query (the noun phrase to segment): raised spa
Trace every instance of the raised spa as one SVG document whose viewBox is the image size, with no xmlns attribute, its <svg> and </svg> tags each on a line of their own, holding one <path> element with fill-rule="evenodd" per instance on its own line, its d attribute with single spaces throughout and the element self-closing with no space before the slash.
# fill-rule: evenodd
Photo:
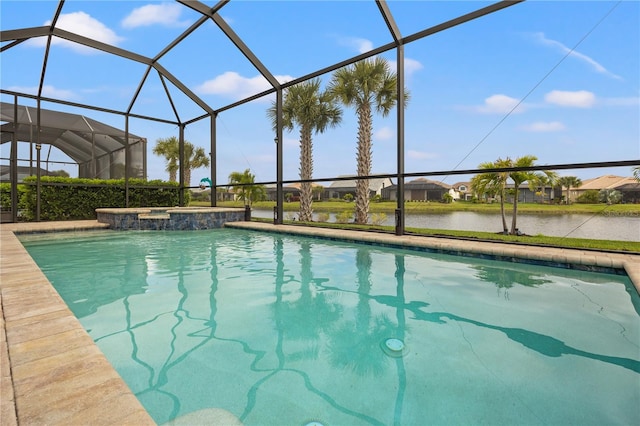
<svg viewBox="0 0 640 426">
<path fill-rule="evenodd" d="M 248 208 L 195 207 L 194 207 L 151 207 L 147 208 L 102 208 L 96 209 L 98 222 L 110 224 L 111 229 L 118 230 L 197 230 L 221 228 L 228 222 L 250 220 L 251 214 Z"/>
</svg>

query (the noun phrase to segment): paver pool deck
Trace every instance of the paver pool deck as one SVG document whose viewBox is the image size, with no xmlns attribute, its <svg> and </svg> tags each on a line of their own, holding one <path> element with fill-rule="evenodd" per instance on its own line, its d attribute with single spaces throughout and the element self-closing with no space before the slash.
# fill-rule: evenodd
<svg viewBox="0 0 640 426">
<path fill-rule="evenodd" d="M 10 224 L 0 225 L 0 425 L 151 425 L 155 423 L 89 336 L 19 241 L 15 233 L 78 231 L 106 229 L 108 225 L 92 221 L 71 221 Z M 415 246 L 456 253 L 474 253 L 503 258 L 517 258 L 554 263 L 624 269 L 640 294 L 640 254 L 626 254 L 542 247 L 416 236 L 400 236 L 370 232 L 335 230 L 254 222 L 236 222 L 225 225 L 230 227 L 275 232 L 402 246 Z"/>
</svg>

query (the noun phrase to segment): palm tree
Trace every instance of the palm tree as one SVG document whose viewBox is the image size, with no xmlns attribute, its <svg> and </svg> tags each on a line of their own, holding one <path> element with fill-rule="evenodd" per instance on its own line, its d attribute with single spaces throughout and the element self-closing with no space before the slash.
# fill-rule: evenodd
<svg viewBox="0 0 640 426">
<path fill-rule="evenodd" d="M 557 173 L 552 171 L 545 170 L 537 173 L 533 171 L 519 171 L 515 170 L 508 173 L 509 177 L 514 183 L 514 195 L 513 206 L 512 223 L 510 233 L 512 235 L 517 235 L 517 210 L 519 194 L 519 188 L 524 182 L 528 182 L 529 188 L 532 190 L 538 186 L 548 184 L 554 185 L 557 179 Z M 517 168 L 524 167 L 533 167 L 538 157 L 531 155 L 525 155 L 512 162 L 511 167 Z"/>
<path fill-rule="evenodd" d="M 500 200 L 500 207 L 503 229 L 503 233 L 507 235 L 508 231 L 506 220 L 504 204 L 506 193 L 506 185 L 508 177 L 508 172 L 486 172 L 474 176 L 471 181 L 471 186 L 474 192 L 481 196 L 486 194 L 493 197 L 498 196 Z M 510 167 L 512 161 L 508 158 L 504 160 L 500 158 L 494 162 L 484 162 L 479 165 L 479 169 L 489 169 Z"/>
<path fill-rule="evenodd" d="M 580 178 L 573 176 L 563 176 L 558 179 L 558 182 L 561 186 L 566 188 L 566 192 L 565 203 L 570 205 L 570 189 L 579 187 L 583 184 Z"/>
<path fill-rule="evenodd" d="M 158 139 L 152 153 L 160 156 L 164 156 L 167 162 L 166 170 L 169 172 L 169 181 L 174 182 L 177 180 L 177 173 L 179 169 L 179 140 L 174 136 L 167 138 L 162 138 Z M 196 147 L 191 143 L 185 140 L 184 143 L 184 179 L 186 187 L 190 186 L 191 174 L 192 169 L 195 169 L 209 166 L 210 162 L 209 158 L 202 147 Z"/>
<path fill-rule="evenodd" d="M 292 86 L 286 90 L 283 103 L 283 127 L 291 132 L 296 124 L 300 129 L 300 164 L 299 175 L 301 180 L 299 221 L 312 221 L 312 183 L 303 181 L 312 179 L 313 170 L 312 139 L 312 133 L 322 133 L 329 127 L 335 127 L 341 122 L 342 112 L 329 92 L 320 90 L 321 79 L 317 78 Z M 266 113 L 272 120 L 274 131 L 277 127 L 277 111 L 275 101 Z"/>
<path fill-rule="evenodd" d="M 251 206 L 254 201 L 259 201 L 266 198 L 266 191 L 263 185 L 252 185 L 255 181 L 255 176 L 250 171 L 250 169 L 247 169 L 243 172 L 232 172 L 229 176 L 229 182 L 233 191 L 237 193 L 238 199 L 245 201 L 245 205 Z"/>
<path fill-rule="evenodd" d="M 558 185 L 558 181 L 559 177 L 557 173 L 553 171 L 548 171 L 546 170 L 541 172 L 535 173 L 535 179 L 530 182 L 530 187 L 534 186 L 540 189 L 541 197 L 543 203 L 545 200 L 545 188 L 549 187 L 552 189 Z"/>
<path fill-rule="evenodd" d="M 153 153 L 156 155 L 165 157 L 166 161 L 167 161 L 166 170 L 169 174 L 169 181 L 174 183 L 177 179 L 176 178 L 178 169 L 179 149 L 179 144 L 177 138 L 173 137 L 163 138 L 157 139 L 156 144 L 153 149 Z"/>
<path fill-rule="evenodd" d="M 185 156 L 184 165 L 184 176 L 185 186 L 190 187 L 191 174 L 192 170 L 203 167 L 209 167 L 210 163 L 209 157 L 205 154 L 204 148 L 200 147 L 195 147 L 190 143 L 185 141 L 184 152 Z"/>
<path fill-rule="evenodd" d="M 637 166 L 632 169 L 634 178 L 638 181 L 640 182 L 640 166 Z"/>
<path fill-rule="evenodd" d="M 523 183 L 528 181 L 530 187 L 535 186 L 537 175 L 531 171 L 510 171 L 508 174 L 509 178 L 514 182 L 513 197 L 513 206 L 512 221 L 510 233 L 512 235 L 517 235 L 517 209 L 519 193 L 519 189 L 522 184 Z M 533 166 L 538 157 L 531 155 L 527 155 L 522 157 L 521 157 L 512 162 L 511 167 L 529 167 Z"/>
<path fill-rule="evenodd" d="M 384 116 L 388 115 L 397 102 L 397 77 L 386 60 L 377 56 L 375 59 L 367 59 L 335 71 L 329 86 L 329 91 L 346 106 L 355 107 L 358 120 L 357 176 L 367 176 L 371 174 L 372 158 L 372 135 L 373 131 L 372 112 L 373 108 Z M 364 224 L 368 222 L 369 200 L 369 187 L 367 179 L 357 179 L 356 184 L 356 223 Z M 406 105 L 409 99 L 409 94 L 405 89 L 404 100 Z"/>
</svg>

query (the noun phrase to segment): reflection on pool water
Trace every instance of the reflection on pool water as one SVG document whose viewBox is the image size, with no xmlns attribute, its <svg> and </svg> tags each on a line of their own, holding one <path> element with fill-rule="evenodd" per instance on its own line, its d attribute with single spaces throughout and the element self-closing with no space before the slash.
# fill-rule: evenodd
<svg viewBox="0 0 640 426">
<path fill-rule="evenodd" d="M 628 277 L 528 265 L 239 230 L 223 229 L 193 232 L 107 232 L 78 234 L 52 239 L 48 236 L 21 236 L 26 248 L 157 423 L 163 424 L 175 417 L 227 410 L 247 425 L 268 424 L 380 425 L 403 424 L 638 424 L 640 400 L 640 301 Z"/>
</svg>

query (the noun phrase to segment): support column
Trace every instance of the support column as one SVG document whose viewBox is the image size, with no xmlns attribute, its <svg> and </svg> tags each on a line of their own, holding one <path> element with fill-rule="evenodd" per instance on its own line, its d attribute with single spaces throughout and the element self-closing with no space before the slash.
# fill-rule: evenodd
<svg viewBox="0 0 640 426">
<path fill-rule="evenodd" d="M 404 93 L 404 45 L 400 44 L 397 48 L 397 198 L 396 221 L 396 235 L 403 235 L 405 232 L 404 220 L 405 216 L 404 197 L 404 175 L 405 171 L 404 156 L 404 106 L 405 102 Z"/>
<path fill-rule="evenodd" d="M 184 182 L 184 158 L 185 154 L 184 143 L 184 124 L 180 123 L 179 126 L 179 206 L 184 207 L 184 189 L 185 191 Z"/>
<path fill-rule="evenodd" d="M 41 102 L 39 97 L 37 103 L 37 124 L 36 129 L 37 133 L 36 142 L 36 149 L 37 155 L 36 159 L 37 163 L 36 177 L 37 175 L 36 186 L 36 204 L 35 221 L 38 222 L 40 221 L 41 209 L 41 150 L 42 146 L 40 141 L 41 129 Z"/>
<path fill-rule="evenodd" d="M 276 102 L 277 124 L 276 135 L 275 139 L 276 143 L 277 159 L 277 177 L 276 175 L 277 183 L 276 185 L 277 189 L 276 195 L 277 201 L 276 209 L 274 212 L 274 224 L 283 224 L 283 207 L 284 203 L 283 182 L 283 136 L 282 127 L 283 121 L 282 117 L 283 111 L 283 91 L 280 87 L 276 92 Z"/>
<path fill-rule="evenodd" d="M 125 207 L 128 208 L 129 206 L 129 188 L 130 166 L 131 158 L 130 154 L 129 137 L 129 117 L 127 114 L 125 117 L 125 174 L 124 178 L 125 194 Z M 114 178 L 111 175 L 110 178 Z"/>
<path fill-rule="evenodd" d="M 18 184 L 18 143 L 17 138 L 18 126 L 18 113 L 17 102 L 18 104 L 17 96 L 14 96 L 14 105 L 13 112 L 14 118 L 10 152 L 10 163 L 11 199 L 12 222 L 17 222 L 18 202 L 18 192 L 17 188 Z"/>
<path fill-rule="evenodd" d="M 216 133 L 216 124 L 217 114 L 215 114 L 210 117 L 211 119 L 211 124 L 210 128 L 211 132 L 210 139 L 210 172 L 211 188 L 210 186 L 211 194 L 210 196 L 211 200 L 211 207 L 217 207 L 217 181 L 216 176 L 217 176 L 216 153 L 217 144 Z"/>
</svg>

